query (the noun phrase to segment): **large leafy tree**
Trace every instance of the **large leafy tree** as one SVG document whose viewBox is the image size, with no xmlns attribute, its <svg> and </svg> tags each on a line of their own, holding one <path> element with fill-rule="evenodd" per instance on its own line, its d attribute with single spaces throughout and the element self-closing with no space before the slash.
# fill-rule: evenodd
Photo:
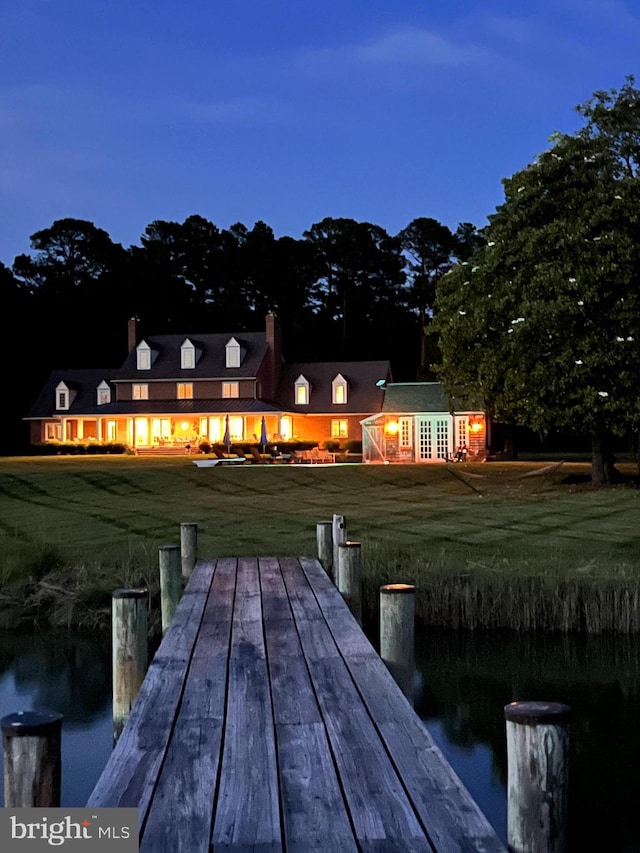
<svg viewBox="0 0 640 853">
<path fill-rule="evenodd" d="M 489 412 L 502 421 L 526 425 L 542 432 L 557 426 L 590 435 L 593 451 L 592 481 L 607 482 L 616 475 L 609 450 L 611 437 L 637 427 L 639 418 L 640 374 L 637 368 L 640 351 L 640 97 L 630 77 L 620 89 L 597 93 L 577 109 L 585 125 L 573 135 L 553 134 L 550 147 L 525 168 L 504 181 L 505 201 L 491 217 L 484 234 L 486 245 L 442 278 L 438 288 L 436 325 L 441 337 L 443 379 L 449 391 L 482 392 Z"/>
</svg>

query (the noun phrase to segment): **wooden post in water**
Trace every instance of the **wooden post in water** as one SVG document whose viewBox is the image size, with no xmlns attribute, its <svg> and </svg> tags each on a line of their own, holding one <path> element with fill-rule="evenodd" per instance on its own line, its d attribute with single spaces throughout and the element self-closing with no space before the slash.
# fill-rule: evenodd
<svg viewBox="0 0 640 853">
<path fill-rule="evenodd" d="M 346 521 L 345 516 L 338 514 L 333 514 L 332 523 L 333 560 L 333 580 L 336 585 L 339 585 L 339 556 L 338 551 L 339 545 L 347 540 Z"/>
<path fill-rule="evenodd" d="M 181 562 L 182 578 L 185 583 L 189 580 L 197 560 L 197 546 L 198 524 L 194 522 L 182 522 L 180 526 L 181 556 Z"/>
<path fill-rule="evenodd" d="M 567 846 L 567 804 L 570 707 L 561 703 L 539 702 L 513 702 L 505 707 L 508 773 L 508 845 L 512 853 L 565 853 Z"/>
<path fill-rule="evenodd" d="M 415 665 L 415 585 L 402 583 L 384 585 L 380 587 L 380 656 L 405 695 L 413 704 L 413 681 Z"/>
<path fill-rule="evenodd" d="M 113 738 L 115 743 L 122 732 L 138 693 L 146 672 L 148 659 L 148 590 L 144 588 L 137 589 L 117 589 L 112 594 L 112 672 Z"/>
<path fill-rule="evenodd" d="M 165 545 L 160 547 L 159 552 L 160 586 L 161 600 L 161 615 L 162 635 L 166 633 L 182 594 L 182 577 L 180 545 Z"/>
<path fill-rule="evenodd" d="M 327 573 L 335 583 L 335 575 L 333 565 L 333 552 L 332 525 L 332 521 L 323 521 L 316 524 L 316 532 L 318 559 Z"/>
<path fill-rule="evenodd" d="M 0 722 L 3 738 L 4 766 L 4 804 L 6 808 L 56 808 L 60 806 L 61 777 L 61 736 L 62 714 L 49 712 L 23 711 L 4 716 Z"/>
<path fill-rule="evenodd" d="M 362 625 L 362 566 L 361 543 L 350 541 L 346 541 L 338 545 L 338 589 L 348 605 L 350 610 L 359 624 Z"/>
</svg>

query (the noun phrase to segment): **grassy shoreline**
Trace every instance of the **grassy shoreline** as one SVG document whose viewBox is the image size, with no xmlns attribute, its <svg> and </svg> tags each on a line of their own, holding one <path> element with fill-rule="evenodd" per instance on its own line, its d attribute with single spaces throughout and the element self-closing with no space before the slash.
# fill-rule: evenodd
<svg viewBox="0 0 640 853">
<path fill-rule="evenodd" d="M 198 522 L 200 554 L 207 556 L 315 555 L 315 525 L 337 512 L 346 515 L 349 537 L 362 542 L 365 571 L 365 605 L 369 621 L 375 620 L 379 584 L 395 580 L 417 584 L 417 616 L 429 626 L 531 630 L 639 632 L 640 626 L 640 561 L 637 531 L 640 490 L 630 485 L 595 490 L 581 481 L 589 471 L 587 463 L 568 462 L 547 475 L 536 474 L 548 460 L 456 466 L 452 473 L 443 466 L 244 466 L 240 468 L 198 469 L 187 458 L 87 457 L 51 458 L 0 458 L 0 536 L 2 560 L 0 579 L 0 626 L 39 625 L 99 630 L 109 625 L 111 590 L 121 586 L 148 584 L 156 601 L 158 546 L 178 541 L 180 521 Z M 636 466 L 623 464 L 620 469 L 631 475 Z"/>
</svg>

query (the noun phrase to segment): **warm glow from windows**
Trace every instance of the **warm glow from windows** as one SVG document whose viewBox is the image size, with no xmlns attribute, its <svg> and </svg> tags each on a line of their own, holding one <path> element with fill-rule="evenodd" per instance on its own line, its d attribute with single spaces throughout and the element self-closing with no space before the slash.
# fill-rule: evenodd
<svg viewBox="0 0 640 853">
<path fill-rule="evenodd" d="M 295 403 L 298 405 L 307 405 L 309 402 L 309 381 L 301 374 L 295 382 Z"/>
<path fill-rule="evenodd" d="M 236 417 L 229 417 L 229 424 L 230 436 L 232 441 L 240 441 L 244 439 L 244 419 L 241 417 L 234 416 Z"/>
<path fill-rule="evenodd" d="M 223 382 L 222 389 L 222 398 L 239 398 L 239 384 L 236 380 L 235 382 Z"/>
<path fill-rule="evenodd" d="M 177 395 L 178 399 L 193 399 L 193 383 L 177 383 Z"/>
<path fill-rule="evenodd" d="M 291 417 L 287 416 L 282 416 L 280 420 L 280 434 L 283 440 L 287 441 L 291 440 L 292 436 L 292 421 Z"/>
<path fill-rule="evenodd" d="M 385 425 L 385 432 L 389 435 L 394 435 L 398 434 L 399 429 L 399 425 L 397 421 L 388 421 Z"/>
<path fill-rule="evenodd" d="M 333 404 L 346 404 L 347 400 L 347 385 L 346 381 L 342 375 L 338 374 L 334 379 L 332 383 L 332 400 Z"/>
<path fill-rule="evenodd" d="M 347 420 L 337 419 L 331 420 L 331 436 L 334 438 L 346 438 L 348 435 L 348 424 Z"/>
<path fill-rule="evenodd" d="M 148 400 L 148 384 L 134 384 L 132 387 L 132 400 Z"/>
</svg>

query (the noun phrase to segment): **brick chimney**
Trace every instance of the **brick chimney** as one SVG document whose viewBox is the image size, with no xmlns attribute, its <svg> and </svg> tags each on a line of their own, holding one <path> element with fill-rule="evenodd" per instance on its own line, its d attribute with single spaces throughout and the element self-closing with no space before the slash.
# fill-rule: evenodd
<svg viewBox="0 0 640 853">
<path fill-rule="evenodd" d="M 128 347 L 127 352 L 131 352 L 135 347 L 137 343 L 138 329 L 138 320 L 137 316 L 132 316 L 128 322 Z"/>
<path fill-rule="evenodd" d="M 277 391 L 282 365 L 282 358 L 280 325 L 278 319 L 274 313 L 271 312 L 266 315 L 266 334 L 267 352 L 268 374 L 269 378 L 266 384 L 270 387 L 264 389 L 266 397 L 273 399 Z"/>
</svg>

